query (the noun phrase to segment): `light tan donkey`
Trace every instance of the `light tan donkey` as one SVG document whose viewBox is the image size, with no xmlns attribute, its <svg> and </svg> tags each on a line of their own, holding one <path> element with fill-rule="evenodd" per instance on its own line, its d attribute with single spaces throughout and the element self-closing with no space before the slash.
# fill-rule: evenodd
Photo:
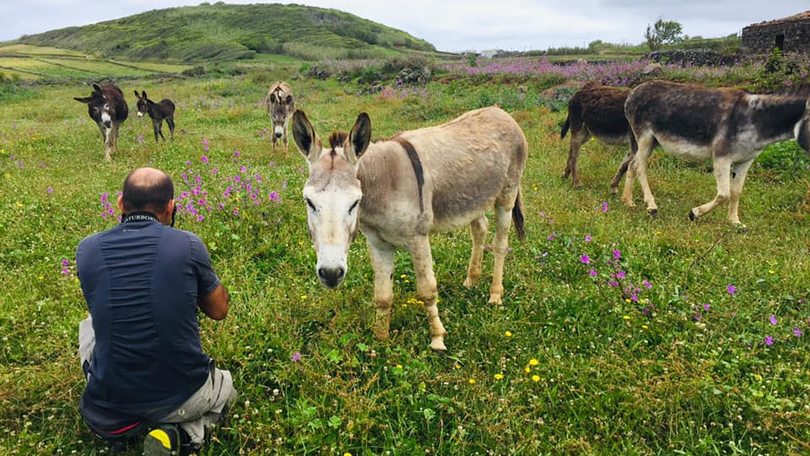
<svg viewBox="0 0 810 456">
<path fill-rule="evenodd" d="M 285 152 L 288 146 L 287 131 L 288 122 L 292 115 L 296 110 L 294 97 L 292 89 L 288 83 L 281 81 L 277 81 L 270 88 L 266 101 L 268 114 L 271 118 L 273 133 L 272 139 L 273 145 L 273 149 L 275 152 L 276 144 L 278 139 L 282 139 Z"/>
<path fill-rule="evenodd" d="M 488 225 L 486 212 L 494 208 L 497 224 L 494 245 L 495 263 L 489 302 L 500 303 L 503 295 L 503 266 L 508 247 L 508 232 L 513 219 L 519 239 L 525 238 L 519 185 L 528 154 L 528 146 L 522 131 L 510 115 L 496 106 L 469 112 L 443 125 L 400 133 L 391 139 L 371 144 L 371 122 L 368 114 L 362 113 L 349 133 L 333 133 L 325 149 L 306 115 L 298 109 L 293 117 L 293 138 L 308 162 L 310 174 L 302 193 L 308 207 L 308 228 L 317 256 L 316 273 L 324 286 L 335 289 L 346 277 L 348 248 L 360 229 L 365 235 L 375 274 L 374 299 L 376 304 L 375 337 L 383 340 L 388 338 L 393 292 L 394 252 L 399 248 L 407 249 L 411 255 L 417 279 L 417 296 L 425 305 L 429 319 L 432 350 L 445 351 L 445 329 L 439 317 L 437 284 L 434 274 L 429 234 L 452 231 L 467 224 L 471 227 L 473 246 L 465 286 L 473 286 L 481 276 L 483 248 Z"/>
</svg>

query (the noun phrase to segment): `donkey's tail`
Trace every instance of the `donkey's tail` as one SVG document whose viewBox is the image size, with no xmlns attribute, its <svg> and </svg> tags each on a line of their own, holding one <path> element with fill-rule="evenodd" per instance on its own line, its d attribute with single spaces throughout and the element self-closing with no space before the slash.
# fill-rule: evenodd
<svg viewBox="0 0 810 456">
<path fill-rule="evenodd" d="M 560 138 L 563 139 L 566 135 L 569 129 L 570 125 L 570 112 L 569 114 L 563 126 L 562 126 Z"/>
<path fill-rule="evenodd" d="M 512 211 L 512 217 L 515 228 L 519 241 L 524 241 L 526 237 L 525 230 L 524 217 L 522 207 L 522 200 L 520 190 L 518 190 L 517 196 Z"/>
</svg>

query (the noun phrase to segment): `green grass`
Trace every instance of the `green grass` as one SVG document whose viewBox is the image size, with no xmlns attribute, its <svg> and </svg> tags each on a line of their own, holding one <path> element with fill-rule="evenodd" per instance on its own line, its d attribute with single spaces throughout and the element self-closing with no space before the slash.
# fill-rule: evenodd
<svg viewBox="0 0 810 456">
<path fill-rule="evenodd" d="M 431 44 L 401 31 L 338 10 L 292 5 L 271 4 L 229 5 L 220 2 L 212 5 L 207 3 L 196 6 L 154 10 L 122 18 L 81 27 L 72 27 L 21 37 L 19 43 L 42 46 L 56 46 L 117 59 L 186 62 L 223 61 L 255 58 L 261 54 L 284 54 L 298 59 L 315 60 L 328 57 L 339 58 L 367 58 L 416 51 L 436 51 Z"/>
<path fill-rule="evenodd" d="M 116 61 L 98 58 L 63 49 L 22 45 L 0 47 L 0 72 L 10 78 L 15 76 L 21 79 L 30 80 L 62 80 L 69 79 L 86 81 L 108 78 L 125 78 L 144 77 L 156 74 L 177 74 L 192 67 L 188 65 L 164 63 Z"/>
<path fill-rule="evenodd" d="M 233 374 L 240 396 L 228 423 L 215 431 L 215 441 L 203 455 L 266 454 L 439 455 L 508 454 L 533 455 L 808 454 L 810 389 L 808 252 L 810 200 L 808 169 L 778 165 L 793 162 L 794 145 L 788 142 L 750 170 L 739 213 L 749 232 L 737 233 L 725 222 L 725 206 L 693 223 L 686 218 L 689 209 L 714 197 L 715 181 L 703 164 L 688 164 L 656 152 L 650 164 L 650 183 L 659 204 L 659 219 L 651 220 L 642 206 L 630 210 L 608 193 L 608 183 L 625 150 L 589 142 L 580 159 L 581 190 L 560 179 L 569 143 L 558 139 L 564 114 L 508 97 L 515 89 L 484 81 L 457 80 L 433 83 L 419 96 L 358 95 L 358 88 L 333 81 L 293 80 L 297 101 L 323 138 L 333 129 L 349 129 L 360 111 L 370 112 L 375 138 L 446 121 L 495 97 L 506 97 L 530 144 L 530 155 L 522 184 L 528 240 L 514 243 L 506 264 L 504 305 L 487 306 L 488 282 L 468 290 L 462 286 L 471 242 L 467 230 L 431 238 L 443 321 L 449 332 L 445 357 L 430 353 L 427 321 L 415 298 L 414 274 L 407 254 L 396 255 L 395 298 L 391 340 L 382 343 L 373 339 L 372 271 L 362 238 L 350 248 L 347 283 L 334 292 L 321 287 L 316 278 L 301 194 L 307 167 L 295 148 L 273 154 L 267 134 L 269 119 L 260 105 L 270 80 L 291 78 L 290 70 L 260 71 L 222 79 L 124 82 L 123 93 L 144 89 L 156 98 L 171 97 L 178 106 L 176 141 L 154 144 L 150 122 L 131 117 L 122 127 L 119 152 L 106 164 L 98 131 L 74 97 L 87 95 L 80 84 L 32 87 L 0 104 L 0 455 L 100 454 L 103 448 L 82 423 L 76 410 L 83 387 L 76 351 L 77 325 L 87 312 L 75 274 L 74 251 L 80 239 L 116 223 L 103 217 L 102 192 L 114 199 L 128 170 L 150 164 L 173 174 L 178 194 L 193 188 L 182 180 L 201 174 L 201 186 L 226 210 L 206 212 L 201 223 L 187 213 L 179 216 L 178 227 L 196 232 L 209 245 L 215 268 L 232 293 L 231 313 L 223 323 L 200 319 L 204 349 Z M 260 206 L 245 195 L 222 197 L 228 177 L 262 175 Z M 640 287 L 637 303 L 606 283 L 619 270 L 622 284 Z M 486 250 L 485 280 L 491 272 L 492 255 Z M 280 193 L 280 202 L 267 201 L 271 190 Z M 607 264 L 619 250 L 619 268 Z M 63 259 L 69 260 L 68 274 L 61 273 Z"/>
</svg>

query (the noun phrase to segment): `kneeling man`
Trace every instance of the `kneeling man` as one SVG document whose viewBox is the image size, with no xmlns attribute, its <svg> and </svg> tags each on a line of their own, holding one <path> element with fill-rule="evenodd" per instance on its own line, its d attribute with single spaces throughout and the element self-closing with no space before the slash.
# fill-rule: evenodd
<svg viewBox="0 0 810 456">
<path fill-rule="evenodd" d="M 200 239 L 192 233 L 173 228 L 175 207 L 173 182 L 168 175 L 156 168 L 140 168 L 127 175 L 118 204 L 123 216 L 121 224 L 83 239 L 78 246 L 76 257 L 79 278 L 90 316 L 79 325 L 80 356 L 87 383 L 80 405 L 80 411 L 91 430 L 118 449 L 150 428 L 144 439 L 144 455 L 179 454 L 197 450 L 203 443 L 205 427 L 215 424 L 235 400 L 236 394 L 230 373 L 216 368 L 213 361 L 202 351 L 197 318 L 198 309 L 214 320 L 223 320 L 228 313 L 229 296 L 212 268 L 209 253 Z"/>
</svg>

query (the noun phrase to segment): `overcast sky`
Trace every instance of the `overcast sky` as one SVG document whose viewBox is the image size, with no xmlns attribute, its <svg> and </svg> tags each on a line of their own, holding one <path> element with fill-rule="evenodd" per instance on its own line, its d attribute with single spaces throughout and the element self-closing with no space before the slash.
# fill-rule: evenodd
<svg viewBox="0 0 810 456">
<path fill-rule="evenodd" d="M 599 39 L 607 42 L 636 44 L 642 42 L 645 28 L 659 17 L 680 22 L 688 36 L 718 37 L 740 32 L 743 27 L 749 24 L 793 15 L 810 9 L 809 0 L 490 0 L 299 0 L 294 3 L 338 9 L 403 30 L 432 43 L 440 50 L 455 52 L 471 49 L 480 50 L 497 48 L 517 51 L 566 46 L 586 46 L 589 42 Z M 64 27 L 84 25 L 118 18 L 154 9 L 201 4 L 200 0 L 0 0 L 0 41 L 14 39 L 24 34 L 33 34 Z M 269 3 L 273 2 L 230 0 L 225 3 Z"/>
</svg>

